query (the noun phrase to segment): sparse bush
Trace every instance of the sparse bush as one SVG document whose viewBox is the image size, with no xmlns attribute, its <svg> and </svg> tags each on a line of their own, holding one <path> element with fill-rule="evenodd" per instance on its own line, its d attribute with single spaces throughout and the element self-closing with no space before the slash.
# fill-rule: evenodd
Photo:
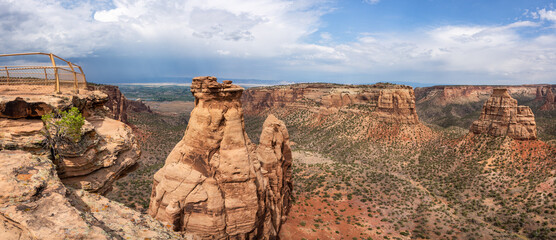
<svg viewBox="0 0 556 240">
<path fill-rule="evenodd" d="M 47 139 L 47 147 L 53 150 L 55 159 L 59 158 L 58 153 L 62 146 L 79 142 L 81 139 L 81 129 L 84 124 L 84 118 L 76 107 L 72 107 L 69 111 L 54 112 L 46 114 L 41 117 L 46 129 L 43 133 Z"/>
</svg>

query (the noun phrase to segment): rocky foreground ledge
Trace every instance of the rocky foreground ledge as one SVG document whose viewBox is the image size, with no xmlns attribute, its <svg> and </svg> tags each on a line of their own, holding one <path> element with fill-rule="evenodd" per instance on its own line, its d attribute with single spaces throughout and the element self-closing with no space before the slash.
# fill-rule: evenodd
<svg viewBox="0 0 556 240">
<path fill-rule="evenodd" d="M 98 91 L 81 91 L 80 94 L 46 95 L 6 95 L 0 96 L 0 149 L 15 150 L 25 150 L 37 155 L 43 155 L 54 160 L 49 149 L 45 147 L 46 138 L 42 132 L 45 128 L 40 116 L 58 110 L 67 110 L 73 107 L 77 107 L 86 119 L 81 131 L 82 133 L 81 140 L 73 146 L 64 148 L 59 153 L 59 162 L 57 162 L 57 171 L 59 176 L 65 184 L 92 192 L 104 193 L 109 190 L 113 182 L 127 170 L 135 164 L 139 158 L 140 152 L 130 127 L 119 121 L 106 117 L 110 113 L 105 109 L 104 104 L 108 99 L 106 94 Z"/>
<path fill-rule="evenodd" d="M 109 200 L 98 194 L 109 190 L 113 182 L 135 164 L 140 153 L 130 127 L 119 121 L 104 117 L 109 115 L 103 105 L 107 100 L 107 95 L 101 92 L 84 90 L 77 94 L 46 95 L 24 93 L 0 95 L 0 168 L 0 238 L 5 239 L 175 239 L 183 238 L 150 217 L 139 213 L 120 204 Z M 40 117 L 55 110 L 66 110 L 72 107 L 77 107 L 86 119 L 82 132 L 81 140 L 72 147 L 61 150 L 57 162 L 45 143 L 46 138 L 42 133 L 44 125 Z"/>
</svg>

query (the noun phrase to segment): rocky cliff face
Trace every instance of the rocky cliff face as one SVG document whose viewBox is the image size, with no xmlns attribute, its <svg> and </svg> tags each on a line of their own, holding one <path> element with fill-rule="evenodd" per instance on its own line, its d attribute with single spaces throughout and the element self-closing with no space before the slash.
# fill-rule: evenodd
<svg viewBox="0 0 556 240">
<path fill-rule="evenodd" d="M 134 165 L 139 157 L 140 152 L 129 126 L 121 122 L 103 117 L 108 114 L 104 109 L 103 105 L 108 99 L 105 94 L 95 91 L 84 91 L 79 95 L 40 95 L 0 96 L 0 109 L 2 113 L 0 120 L 0 148 L 14 150 L 20 149 L 32 152 L 36 154 L 51 154 L 45 147 L 46 137 L 42 134 L 44 126 L 39 117 L 56 109 L 65 110 L 73 106 L 78 107 L 86 119 L 83 127 L 81 140 L 77 143 L 63 147 L 59 153 L 59 162 L 56 162 L 59 176 L 65 183 L 77 188 L 82 188 L 92 192 L 104 193 L 109 190 L 113 181 Z"/>
<path fill-rule="evenodd" d="M 517 101 L 510 96 L 507 89 L 494 89 L 492 95 L 486 102 L 483 107 L 480 118 L 472 124 L 470 131 L 476 134 L 480 134 L 485 133 L 494 136 L 498 136 L 507 135 L 513 139 L 522 140 L 531 140 L 537 138 L 537 132 L 536 125 L 533 113 L 529 107 L 525 106 L 518 106 Z"/>
<path fill-rule="evenodd" d="M 85 191 L 68 188 L 61 182 L 56 173 L 56 166 L 46 157 L 19 150 L 2 150 L 0 154 L 2 165 L 0 169 L 0 231 L 2 239 L 144 239 L 180 239 L 181 237 L 165 227 L 159 222 L 153 219 L 96 194 L 92 194 Z"/>
<path fill-rule="evenodd" d="M 354 86 L 350 85 L 328 84 L 310 84 L 296 84 L 284 86 L 253 88 L 246 90 L 242 99 L 244 103 L 244 110 L 249 114 L 258 114 L 268 109 L 285 107 L 292 108 L 309 108 L 314 111 L 333 109 L 357 109 L 357 107 L 368 107 L 376 109 L 373 114 L 377 116 L 380 121 L 391 123 L 418 124 L 418 117 L 415 108 L 415 96 L 412 88 L 408 86 L 386 84 L 366 85 Z"/>
<path fill-rule="evenodd" d="M 163 168 L 158 171 L 154 177 L 152 194 L 148 213 L 157 219 L 172 225 L 174 230 L 194 234 L 206 239 L 225 239 L 229 238 L 248 239 L 271 239 L 276 237 L 290 207 L 289 200 L 292 186 L 291 179 L 291 151 L 289 147 L 289 136 L 284 123 L 270 115 L 265 122 L 260 145 L 255 147 L 246 135 L 240 99 L 243 89 L 226 80 L 221 84 L 213 77 L 198 77 L 193 79 L 191 90 L 195 97 L 195 105 L 183 138 L 169 155 Z"/>
<path fill-rule="evenodd" d="M 110 113 L 109 117 L 113 119 L 127 123 L 127 115 L 128 111 L 142 112 L 144 111 L 151 112 L 150 108 L 140 101 L 135 101 L 127 99 L 121 92 L 117 86 L 109 85 L 95 85 L 89 84 L 88 89 L 93 91 L 95 90 L 100 91 L 104 93 L 108 96 L 108 100 L 105 102 L 105 106 L 109 109 Z"/>
<path fill-rule="evenodd" d="M 139 151 L 129 127 L 122 122 L 103 117 L 107 115 L 104 106 L 108 96 L 100 92 L 82 90 L 80 94 L 45 95 L 32 93 L 20 93 L 0 96 L 0 160 L 3 164 L 0 168 L 0 235 L 2 239 L 178 239 L 191 236 L 179 236 L 149 216 L 141 214 L 97 194 L 102 193 L 109 189 L 113 181 L 134 165 L 138 158 Z M 55 110 L 65 110 L 73 106 L 79 108 L 86 118 L 86 122 L 82 129 L 83 134 L 80 142 L 63 147 L 59 153 L 59 161 L 52 162 L 55 158 L 45 144 L 44 125 L 40 117 Z"/>
<path fill-rule="evenodd" d="M 493 86 L 483 85 L 477 86 L 468 85 L 464 86 L 438 86 L 419 88 L 414 89 L 417 102 L 431 102 L 427 104 L 432 104 L 441 106 L 445 106 L 449 104 L 462 104 L 483 101 L 489 98 L 493 90 L 499 88 L 503 88 L 508 89 L 509 94 L 515 97 L 534 98 L 537 93 L 537 87 L 549 86 L 551 85 L 532 85 L 510 86 Z"/>
<path fill-rule="evenodd" d="M 118 121 L 127 122 L 127 111 L 128 104 L 127 100 L 123 94 L 122 94 L 117 86 L 107 85 L 95 85 L 89 84 L 88 89 L 93 91 L 95 90 L 100 91 L 104 93 L 108 96 L 107 100 L 104 105 L 109 109 L 111 114 L 109 117 Z"/>
<path fill-rule="evenodd" d="M 556 90 L 556 86 L 554 85 L 552 86 L 542 87 L 538 87 L 537 90 L 537 95 L 535 100 L 542 102 L 543 102 L 543 104 L 540 108 L 540 110 L 545 111 L 547 111 L 556 110 L 556 97 L 552 91 Z"/>
</svg>

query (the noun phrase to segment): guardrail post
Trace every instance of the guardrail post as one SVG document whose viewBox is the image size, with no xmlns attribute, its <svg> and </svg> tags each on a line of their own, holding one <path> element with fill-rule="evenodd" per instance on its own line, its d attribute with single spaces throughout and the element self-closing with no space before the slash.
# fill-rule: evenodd
<svg viewBox="0 0 556 240">
<path fill-rule="evenodd" d="M 78 67 L 80 71 L 82 76 L 83 76 L 84 86 L 85 90 L 87 87 L 87 81 L 84 73 L 81 67 L 82 66 L 78 66 Z"/>
<path fill-rule="evenodd" d="M 44 68 L 45 81 L 44 84 L 47 85 L 48 83 L 47 84 L 48 79 L 47 72 L 46 68 Z"/>
<path fill-rule="evenodd" d="M 9 85 L 10 75 L 9 77 L 9 72 L 7 67 L 6 65 L 5 69 L 7 77 L 6 84 L 7 85 Z"/>
<path fill-rule="evenodd" d="M 53 67 L 54 67 L 56 83 L 55 84 L 55 92 L 56 94 L 60 94 L 61 93 L 60 88 L 59 76 L 58 71 L 58 67 L 57 69 L 56 64 L 52 53 L 49 54 Z"/>
<path fill-rule="evenodd" d="M 77 81 L 77 74 L 74 69 L 72 65 L 74 65 L 70 62 L 68 62 L 68 65 L 72 71 L 74 76 L 74 91 L 77 93 L 79 93 Z"/>
</svg>

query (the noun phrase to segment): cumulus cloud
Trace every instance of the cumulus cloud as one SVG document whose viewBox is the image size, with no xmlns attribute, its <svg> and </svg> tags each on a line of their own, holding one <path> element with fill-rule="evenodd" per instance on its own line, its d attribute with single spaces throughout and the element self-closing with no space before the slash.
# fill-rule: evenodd
<svg viewBox="0 0 556 240">
<path fill-rule="evenodd" d="M 368 74 L 407 71 L 416 72 L 426 72 L 451 73 L 463 75 L 483 75 L 490 80 L 497 79 L 506 83 L 511 82 L 526 82 L 553 81 L 556 74 L 556 34 L 551 33 L 534 37 L 526 37 L 520 34 L 521 30 L 539 27 L 539 23 L 525 21 L 499 26 L 444 26 L 418 32 L 404 33 L 374 34 L 370 33 L 362 34 L 356 41 L 330 46 L 313 46 L 309 48 L 296 48 L 294 52 L 301 53 L 290 62 L 300 65 L 309 66 L 315 63 L 316 58 L 328 60 L 318 62 L 322 71 L 344 71 L 353 74 Z M 441 83 L 447 79 L 430 79 L 427 81 Z M 478 79 L 468 79 L 470 84 Z"/>
<path fill-rule="evenodd" d="M 211 1 L 199 0 L 179 1 L 129 0 L 74 1 L 62 0 L 0 0 L 0 53 L 35 51 L 53 52 L 63 57 L 90 57 L 101 53 L 140 58 L 151 56 L 194 59 L 198 58 L 231 59 L 234 64 L 230 71 L 242 71 L 238 66 L 249 65 L 243 72 L 262 74 L 246 76 L 252 78 L 273 78 L 272 72 L 279 72 L 278 77 L 312 72 L 342 74 L 356 74 L 360 76 L 391 72 L 438 72 L 489 76 L 493 79 L 508 79 L 515 82 L 553 81 L 556 73 L 556 34 L 552 28 L 546 29 L 546 25 L 556 23 L 556 11 L 543 9 L 528 13 L 532 21 L 519 21 L 504 25 L 448 25 L 418 29 L 408 32 L 359 33 L 359 37 L 350 41 L 336 42 L 339 37 L 330 32 L 320 32 L 322 15 L 333 11 L 326 0 L 215 0 Z M 366 3 L 377 4 L 378 0 L 365 0 Z M 314 41 L 308 40 L 312 34 L 318 34 Z M 430 81 L 444 82 L 444 78 Z M 411 75 L 407 75 L 405 80 L 410 80 Z"/>
<path fill-rule="evenodd" d="M 37 51 L 50 51 L 65 55 L 74 56 L 85 55 L 100 47 L 106 46 L 107 42 L 95 40 L 109 38 L 114 35 L 112 29 L 100 25 L 88 20 L 94 11 L 94 7 L 87 3 L 75 4 L 64 4 L 64 2 L 44 1 L 8 1 L 2 0 L 0 4 L 0 49 L 4 52 Z"/>
<path fill-rule="evenodd" d="M 538 11 L 538 16 L 541 18 L 539 19 L 546 20 L 556 22 L 556 10 L 550 10 L 542 9 Z"/>
<path fill-rule="evenodd" d="M 204 1 L 200 0 L 180 1 L 132 0 L 92 1 L 78 1 L 0 0 L 0 20 L 1 48 L 13 51 L 51 51 L 67 56 L 85 56 L 97 50 L 114 48 L 120 51 L 127 49 L 126 54 L 131 54 L 138 49 L 156 49 L 156 51 L 177 54 L 209 54 L 216 53 L 215 48 L 241 55 L 262 56 L 275 56 L 281 52 L 280 45 L 296 43 L 301 38 L 313 33 L 318 27 L 321 16 L 327 12 L 326 1 L 316 0 L 289 1 L 283 0 L 226 0 Z"/>
</svg>

